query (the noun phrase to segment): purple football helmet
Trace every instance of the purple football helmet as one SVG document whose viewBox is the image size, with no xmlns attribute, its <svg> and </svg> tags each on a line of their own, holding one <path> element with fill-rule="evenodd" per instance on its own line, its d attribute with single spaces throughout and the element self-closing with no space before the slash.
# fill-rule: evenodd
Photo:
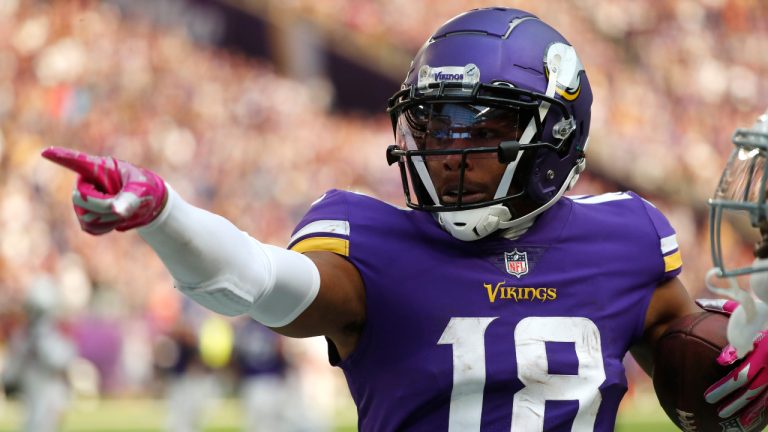
<svg viewBox="0 0 768 432">
<path fill-rule="evenodd" d="M 581 62 L 572 46 L 557 31 L 528 12 L 503 8 L 487 8 L 473 10 L 453 18 L 436 31 L 421 48 L 413 61 L 401 89 L 389 100 L 388 109 L 392 120 L 396 141 L 387 151 L 388 162 L 400 166 L 407 206 L 437 213 L 443 226 L 458 238 L 466 241 L 481 238 L 500 228 L 512 227 L 518 222 L 529 220 L 555 202 L 572 186 L 583 168 L 589 128 L 592 92 Z M 465 182 L 465 170 L 471 161 L 492 158 L 506 166 L 492 198 L 479 200 Z M 447 156 L 461 159 L 458 185 L 452 185 L 450 191 L 436 189 L 430 162 Z M 489 211 L 497 221 L 489 225 L 487 219 Z M 483 212 L 473 210 L 491 208 Z"/>
</svg>

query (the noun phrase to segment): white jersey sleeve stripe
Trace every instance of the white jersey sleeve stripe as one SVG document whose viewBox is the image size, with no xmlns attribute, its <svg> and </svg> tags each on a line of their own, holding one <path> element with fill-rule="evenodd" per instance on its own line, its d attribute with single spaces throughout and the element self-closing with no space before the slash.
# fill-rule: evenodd
<svg viewBox="0 0 768 432">
<path fill-rule="evenodd" d="M 326 234 L 335 234 L 349 236 L 350 232 L 350 226 L 348 221 L 340 220 L 318 220 L 308 224 L 295 233 L 291 238 L 290 243 L 292 243 L 298 239 L 311 234 L 323 233 Z"/>
<path fill-rule="evenodd" d="M 654 208 L 656 208 L 656 206 L 652 203 L 644 198 L 641 197 L 642 200 L 649 205 Z"/>
<path fill-rule="evenodd" d="M 672 236 L 665 237 L 660 239 L 661 249 L 662 254 L 665 255 L 670 252 L 675 250 L 679 248 L 677 240 L 676 235 L 670 235 Z"/>
<path fill-rule="evenodd" d="M 621 200 L 632 199 L 631 195 L 621 192 L 614 193 L 608 193 L 600 195 L 587 197 L 583 198 L 575 198 L 574 201 L 580 204 L 596 204 L 608 202 Z"/>
</svg>

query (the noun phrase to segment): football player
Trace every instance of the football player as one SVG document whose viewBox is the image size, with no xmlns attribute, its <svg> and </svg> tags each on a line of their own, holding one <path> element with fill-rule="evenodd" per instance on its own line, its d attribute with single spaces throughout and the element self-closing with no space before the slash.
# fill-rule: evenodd
<svg viewBox="0 0 768 432">
<path fill-rule="evenodd" d="M 61 298 L 54 280 L 46 275 L 35 277 L 27 289 L 24 304 L 27 324 L 11 335 L 5 364 L 0 377 L 5 385 L 17 386 L 24 411 L 23 420 L 17 430 L 25 432 L 55 432 L 61 430 L 71 401 L 70 383 L 68 377 L 68 371 L 77 358 L 77 348 L 69 336 L 60 328 L 59 311 L 61 304 Z"/>
<path fill-rule="evenodd" d="M 613 430 L 619 403 L 628 386 L 622 361 L 628 351 L 650 372 L 655 342 L 673 320 L 700 311 L 677 277 L 683 267 L 674 229 L 653 205 L 632 192 L 563 198 L 585 168 L 592 98 L 589 81 L 576 51 L 561 34 L 534 15 L 515 9 L 485 8 L 459 15 L 439 28 L 418 51 L 401 89 L 388 102 L 396 143 L 387 150 L 387 161 L 400 167 L 407 209 L 397 208 L 369 196 L 333 189 L 314 203 L 295 229 L 288 250 L 259 242 L 224 218 L 188 204 L 154 172 L 111 157 L 97 157 L 59 148 L 46 149 L 43 156 L 80 173 L 72 198 L 83 230 L 96 235 L 135 228 L 168 267 L 178 289 L 209 309 L 228 316 L 245 314 L 287 336 L 326 336 L 332 363 L 343 370 L 357 406 L 361 431 L 442 430 L 468 432 L 484 430 Z M 741 412 L 751 395 L 735 394 L 729 413 Z"/>
<path fill-rule="evenodd" d="M 766 186 L 768 179 L 766 167 L 766 155 L 768 151 L 768 113 L 761 115 L 750 129 L 737 129 L 733 136 L 734 148 L 723 171 L 714 196 L 709 202 L 710 208 L 711 251 L 714 266 L 707 276 L 707 285 L 712 291 L 730 297 L 735 301 L 720 302 L 725 312 L 732 314 L 729 320 L 727 335 L 731 345 L 725 348 L 717 360 L 723 366 L 738 364 L 725 377 L 710 387 L 706 393 L 706 400 L 712 403 L 720 403 L 724 400 L 742 399 L 741 405 L 749 405 L 748 409 L 729 408 L 725 403 L 720 411 L 721 417 L 726 417 L 737 411 L 742 411 L 739 424 L 746 425 L 764 415 L 763 409 L 768 398 L 768 373 L 765 366 L 768 362 L 768 341 L 766 329 L 768 325 L 768 230 L 768 206 L 766 202 Z M 722 226 L 725 220 L 739 220 L 739 215 L 748 215 L 749 223 L 759 231 L 754 250 L 755 261 L 747 266 L 735 266 L 727 260 L 723 250 Z M 749 274 L 749 289 L 742 289 L 737 278 Z M 728 280 L 728 288 L 723 288 L 716 281 L 716 277 Z"/>
</svg>

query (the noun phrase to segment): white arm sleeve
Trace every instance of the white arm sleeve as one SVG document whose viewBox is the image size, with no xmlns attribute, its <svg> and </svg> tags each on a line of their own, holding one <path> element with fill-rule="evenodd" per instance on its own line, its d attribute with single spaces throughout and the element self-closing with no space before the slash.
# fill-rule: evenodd
<svg viewBox="0 0 768 432">
<path fill-rule="evenodd" d="M 261 243 L 236 227 L 225 218 L 193 206 L 186 202 L 168 186 L 168 199 L 164 209 L 152 223 L 138 229 L 139 234 L 154 250 L 170 272 L 178 289 L 200 304 L 218 313 L 229 316 L 245 314 L 270 327 L 279 327 L 289 324 L 311 304 L 319 291 L 320 279 L 318 270 L 314 263 L 304 255 L 278 247 Z"/>
</svg>

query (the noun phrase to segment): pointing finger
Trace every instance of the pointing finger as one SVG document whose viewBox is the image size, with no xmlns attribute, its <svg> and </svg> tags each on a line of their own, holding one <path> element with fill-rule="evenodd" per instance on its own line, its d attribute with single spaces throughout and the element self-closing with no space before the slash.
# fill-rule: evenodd
<svg viewBox="0 0 768 432">
<path fill-rule="evenodd" d="M 74 171 L 82 176 L 85 181 L 92 183 L 98 183 L 98 167 L 103 164 L 104 158 L 66 148 L 58 147 L 50 147 L 43 151 L 41 155 L 45 158 L 57 164 Z"/>
</svg>

